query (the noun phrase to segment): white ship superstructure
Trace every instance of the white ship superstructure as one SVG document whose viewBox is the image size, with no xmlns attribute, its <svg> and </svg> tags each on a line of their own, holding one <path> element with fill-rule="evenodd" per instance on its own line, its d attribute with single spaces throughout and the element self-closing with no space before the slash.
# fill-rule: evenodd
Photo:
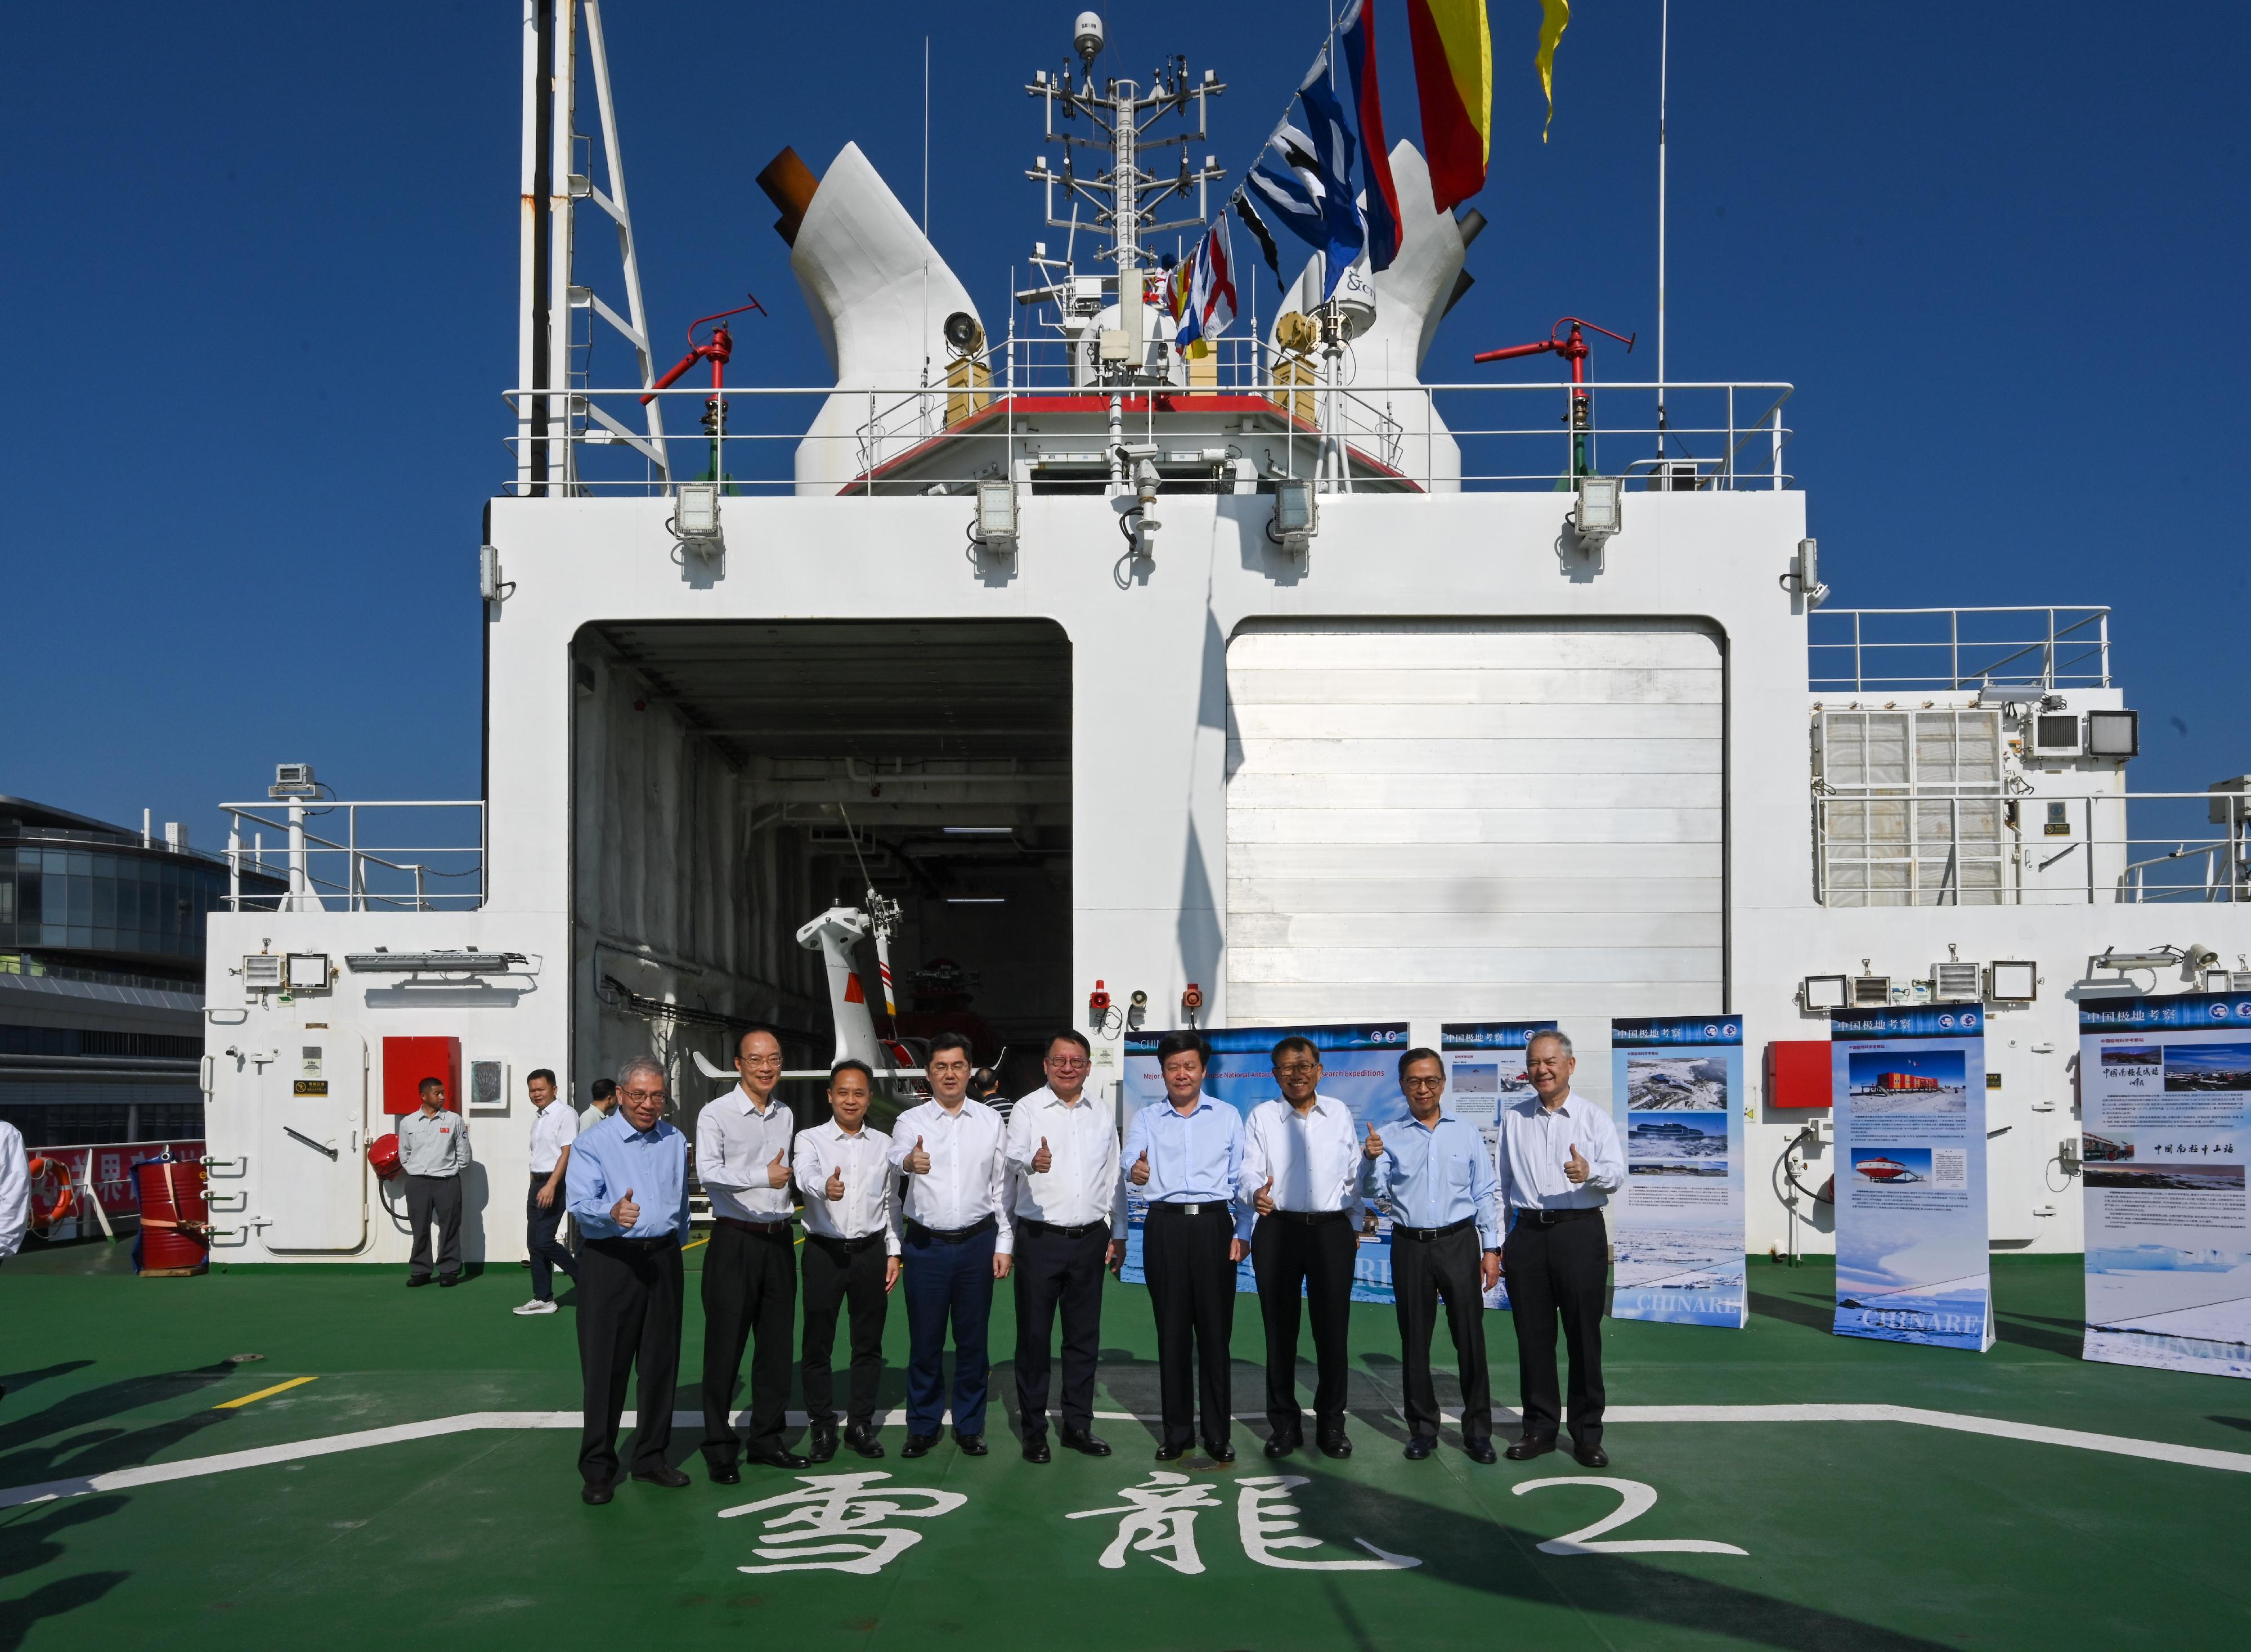
<svg viewBox="0 0 2251 1652">
<path fill-rule="evenodd" d="M 1993 1241 L 2038 1252 L 2081 1248 L 2074 1080 L 2078 999 L 2104 992 L 2251 986 L 2243 785 L 2184 797 L 2131 793 L 2132 700 L 2109 674 L 2105 610 L 1835 612 L 1821 588 L 1780 384 L 1594 383 L 1595 427 L 1574 432 L 1563 386 L 1459 383 L 1431 348 L 1480 219 L 1437 211 L 1414 148 L 1393 152 L 1406 218 L 1401 257 L 1349 314 L 1300 283 L 1271 316 L 1253 311 L 1254 254 L 1236 329 L 1205 356 L 1175 351 L 1148 227 L 1202 190 L 1200 105 L 1219 87 L 1178 64 L 1146 86 L 1035 78 L 1051 145 L 1043 241 L 997 325 L 859 149 L 767 169 L 807 311 L 834 363 L 833 384 L 647 391 L 663 363 L 643 311 L 595 5 L 586 30 L 527 31 L 523 335 L 515 472 L 486 511 L 485 795 L 451 807 L 334 803 L 297 780 L 238 812 L 241 860 L 288 870 L 287 897 L 211 919 L 207 1087 L 221 1257 L 398 1261 L 407 1247 L 362 1152 L 383 1123 L 387 1040 L 455 1040 L 486 1197 L 471 1199 L 471 1256 L 519 1256 L 528 1070 L 552 1067 L 572 1090 L 655 1047 L 692 1108 L 742 1022 L 779 1022 L 800 1061 L 825 1064 L 833 1028 L 825 965 L 798 930 L 874 886 L 899 906 L 890 968 L 924 1015 L 979 1014 L 1006 1040 L 1085 1020 L 1091 992 L 1145 993 L 1148 1026 L 1174 1025 L 1191 991 L 1206 1026 L 1404 1020 L 1433 1045 L 1440 1021 L 1555 1017 L 1579 1042 L 1581 1090 L 1607 1099 L 1610 1018 L 1730 1012 L 1751 1044 L 1825 1038 L 1830 1002 L 1985 1002 Z M 1751 1059 L 1750 1247 L 1824 1240 L 1826 1215 L 1770 1165 L 1814 1189 L 1838 1167 L 1769 1095 Z M 571 330 L 596 325 L 633 342 L 640 383 L 582 383 Z M 571 250 L 592 212 L 623 231 L 622 292 Z M 576 58 L 596 84 L 601 176 L 578 172 Z M 1020 185 L 994 194 L 993 235 L 1029 217 Z M 1162 116 L 1197 139 L 1153 159 Z M 1098 1080 L 1118 1078 L 1115 1031 L 1098 1041 Z"/>
</svg>

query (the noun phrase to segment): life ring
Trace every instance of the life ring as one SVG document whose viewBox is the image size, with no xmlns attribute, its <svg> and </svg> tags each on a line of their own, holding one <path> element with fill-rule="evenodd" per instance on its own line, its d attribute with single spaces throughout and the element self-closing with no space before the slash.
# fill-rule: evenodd
<svg viewBox="0 0 2251 1652">
<path fill-rule="evenodd" d="M 43 1240 L 49 1237 L 58 1224 L 74 1214 L 78 1203 L 74 1178 L 70 1164 L 59 1158 L 34 1155 L 28 1160 L 26 1167 L 30 1185 L 30 1232 Z"/>
</svg>

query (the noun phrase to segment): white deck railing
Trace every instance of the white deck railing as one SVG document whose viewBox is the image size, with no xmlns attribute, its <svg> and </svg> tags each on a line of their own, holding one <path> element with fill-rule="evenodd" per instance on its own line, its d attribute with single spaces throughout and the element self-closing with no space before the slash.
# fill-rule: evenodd
<svg viewBox="0 0 2251 1652">
<path fill-rule="evenodd" d="M 476 909 L 484 900 L 485 806 L 479 801 L 351 801 L 309 798 L 302 803 L 275 801 L 221 804 L 230 819 L 228 909 L 288 911 L 455 910 Z M 242 889 L 246 871 L 284 880 L 283 893 Z M 336 824 L 317 831 L 311 823 L 342 815 L 342 840 L 330 836 Z M 375 831 L 363 830 L 363 810 L 383 824 Z"/>
<path fill-rule="evenodd" d="M 2042 691 L 2110 687 L 2109 607 L 2081 606 L 1816 610 L 1809 619 L 1809 688 L 1814 694 L 1863 694 L 1974 689 L 1986 684 L 2033 687 Z"/>
</svg>

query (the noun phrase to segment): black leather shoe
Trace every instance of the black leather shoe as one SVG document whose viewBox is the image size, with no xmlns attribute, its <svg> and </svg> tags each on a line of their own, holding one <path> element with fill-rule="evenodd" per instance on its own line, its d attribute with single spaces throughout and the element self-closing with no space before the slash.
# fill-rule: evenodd
<svg viewBox="0 0 2251 1652">
<path fill-rule="evenodd" d="M 1530 1460 L 1557 1449 L 1555 1436 L 1531 1436 L 1527 1435 L 1511 1444 L 1503 1454 L 1509 1461 L 1517 1462 Z"/>
<path fill-rule="evenodd" d="M 862 1458 L 877 1460 L 886 1454 L 873 1425 L 847 1426 L 842 1436 L 843 1441 Z"/>
<path fill-rule="evenodd" d="M 838 1447 L 837 1431 L 833 1422 L 812 1424 L 807 1441 L 806 1454 L 813 1463 L 826 1463 L 835 1456 Z"/>
<path fill-rule="evenodd" d="M 583 1503 L 591 1505 L 608 1504 L 613 1499 L 614 1490 L 611 1483 L 589 1483 L 582 1485 L 581 1496 Z"/>
<path fill-rule="evenodd" d="M 1188 1448 L 1185 1444 L 1165 1443 L 1159 1446 L 1154 1452 L 1154 1459 L 1159 1462 L 1171 1462 L 1178 1460 L 1186 1454 Z"/>
<path fill-rule="evenodd" d="M 1271 1459 L 1280 1459 L 1289 1456 L 1299 1443 L 1294 1437 L 1286 1434 L 1277 1434 L 1270 1436 L 1264 1445 L 1264 1455 Z"/>
<path fill-rule="evenodd" d="M 1609 1466 L 1610 1460 L 1605 1451 L 1598 1445 L 1588 1447 L 1575 1447 L 1573 1453 L 1576 1461 L 1583 1466 L 1592 1469 L 1600 1469 Z"/>
<path fill-rule="evenodd" d="M 691 1483 L 691 1476 L 667 1464 L 659 1468 L 648 1470 L 634 1470 L 631 1476 L 634 1481 L 669 1489 L 676 1489 L 685 1487 Z"/>
<path fill-rule="evenodd" d="M 1060 1441 L 1065 1448 L 1091 1457 L 1106 1457 L 1112 1455 L 1112 1448 L 1108 1443 L 1090 1432 L 1066 1427 L 1060 1430 Z"/>
<path fill-rule="evenodd" d="M 955 1438 L 958 1448 L 963 1454 L 974 1457 L 981 1457 L 988 1455 L 988 1448 L 983 1434 L 964 1434 L 957 1433 Z"/>
<path fill-rule="evenodd" d="M 937 1442 L 938 1435 L 933 1434 L 910 1434 L 902 1448 L 903 1458 L 918 1459 L 926 1455 Z"/>
<path fill-rule="evenodd" d="M 1022 1447 L 1023 1459 L 1030 1463 L 1045 1464 L 1051 1461 L 1051 1453 L 1046 1432 L 1042 1431 L 1024 1435 Z"/>
<path fill-rule="evenodd" d="M 410 1275 L 405 1283 L 408 1288 L 419 1288 L 429 1285 L 433 1282 L 429 1275 Z"/>
<path fill-rule="evenodd" d="M 811 1460 L 808 1456 L 780 1448 L 751 1451 L 746 1458 L 750 1462 L 762 1466 L 790 1470 L 800 1469 L 811 1465 Z"/>
<path fill-rule="evenodd" d="M 741 1478 L 739 1469 L 735 1463 L 707 1463 L 707 1477 L 712 1483 L 725 1485 L 739 1484 Z"/>
<path fill-rule="evenodd" d="M 1204 1442 L 1206 1453 L 1216 1462 L 1222 1464 L 1231 1463 L 1236 1461 L 1236 1454 L 1230 1442 L 1225 1441 L 1208 1441 Z"/>
<path fill-rule="evenodd" d="M 1326 1456 L 1340 1459 L 1348 1457 L 1352 1453 L 1352 1447 L 1348 1438 L 1342 1429 L 1319 1434 L 1317 1441 L 1318 1449 Z"/>
<path fill-rule="evenodd" d="M 461 1282 L 460 1275 L 440 1276 L 437 1282 L 442 1288 L 451 1288 L 459 1285 Z"/>
<path fill-rule="evenodd" d="M 1481 1464 L 1492 1464 L 1498 1461 L 1498 1454 L 1489 1439 L 1483 1439 L 1465 1445 L 1465 1452 L 1472 1461 Z"/>
<path fill-rule="evenodd" d="M 1403 1449 L 1403 1455 L 1409 1461 L 1423 1461 L 1432 1455 L 1436 1444 L 1435 1436 L 1418 1435 L 1412 1436 Z"/>
</svg>

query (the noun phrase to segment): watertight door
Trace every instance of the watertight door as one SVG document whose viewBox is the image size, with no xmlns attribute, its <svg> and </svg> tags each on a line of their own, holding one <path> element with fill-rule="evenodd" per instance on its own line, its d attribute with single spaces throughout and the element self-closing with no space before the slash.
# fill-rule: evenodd
<svg viewBox="0 0 2251 1652">
<path fill-rule="evenodd" d="M 368 1061 L 365 1042 L 357 1032 L 329 1026 L 298 1026 L 287 1031 L 277 1060 L 267 1068 L 263 1080 L 260 1133 L 264 1170 L 260 1178 L 266 1248 L 279 1251 L 355 1251 L 364 1240 L 366 1215 L 365 1114 Z"/>
</svg>

